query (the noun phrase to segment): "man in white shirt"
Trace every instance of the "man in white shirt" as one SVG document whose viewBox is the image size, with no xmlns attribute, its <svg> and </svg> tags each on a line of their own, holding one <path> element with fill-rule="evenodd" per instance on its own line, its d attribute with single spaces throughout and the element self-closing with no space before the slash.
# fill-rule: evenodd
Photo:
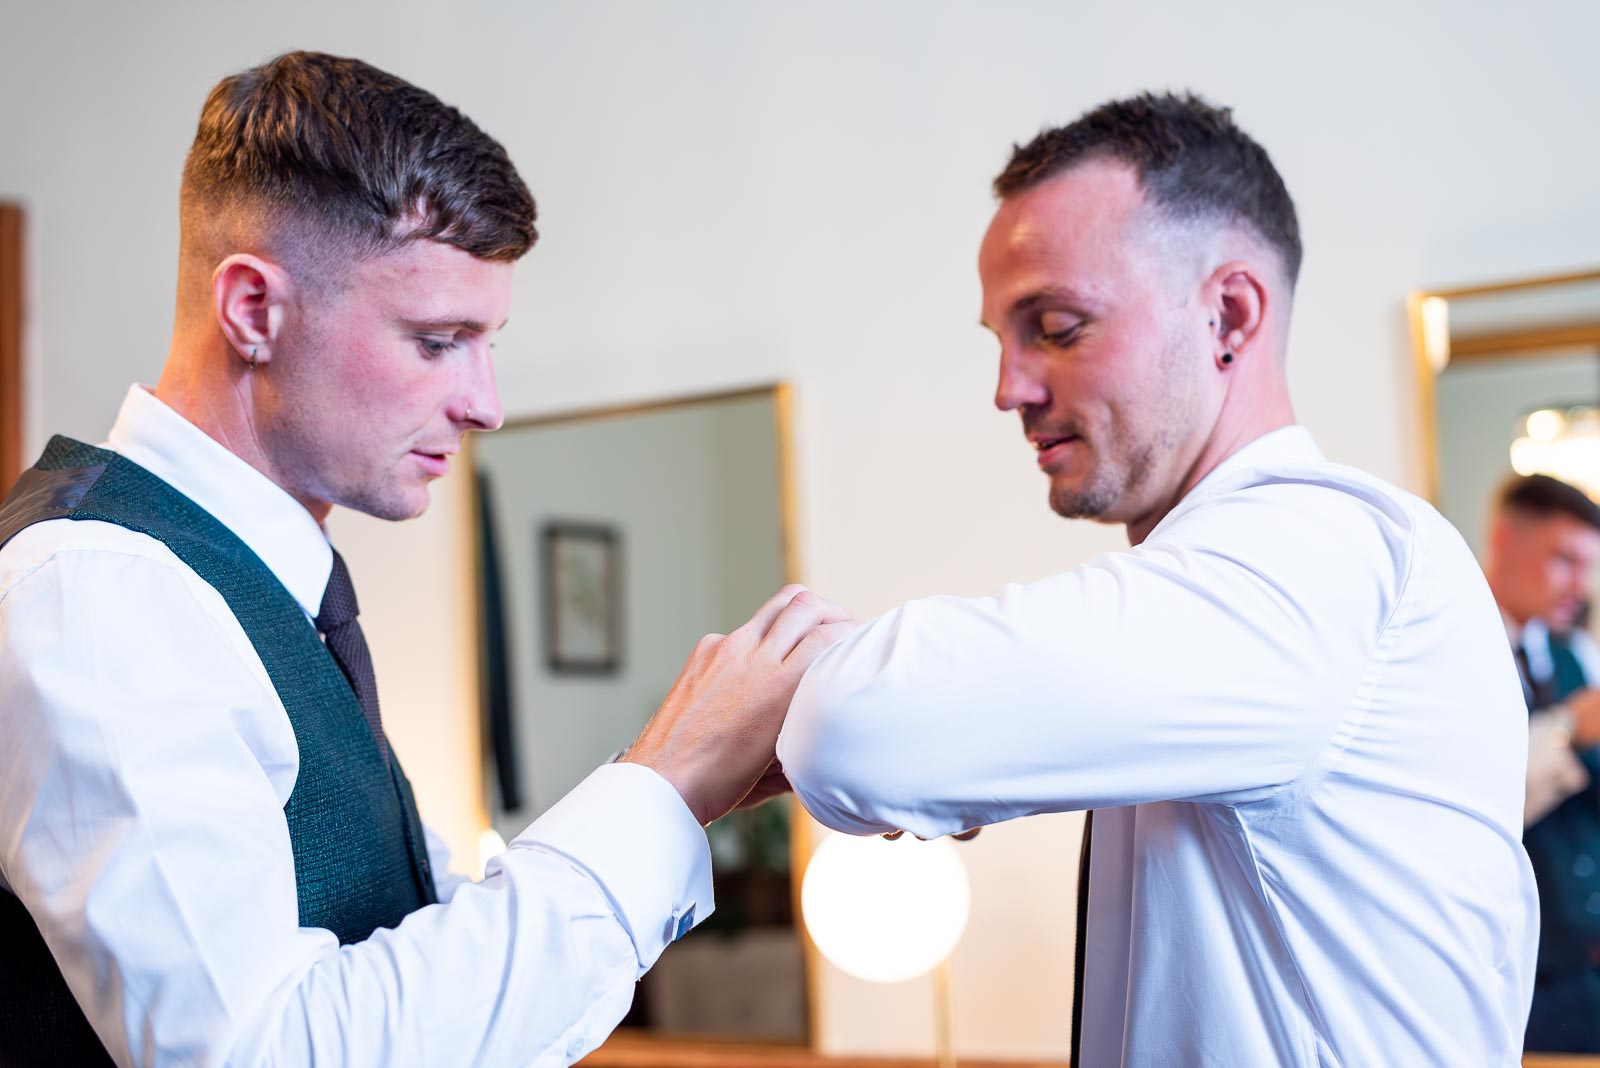
<svg viewBox="0 0 1600 1068">
<path fill-rule="evenodd" d="M 385 740 L 354 590 L 321 525 L 335 503 L 394 520 L 419 515 L 465 433 L 499 426 L 489 341 L 507 318 L 512 267 L 535 241 L 533 200 L 500 145 L 431 94 L 355 60 L 295 52 L 220 82 L 207 100 L 184 174 L 176 325 L 157 388 L 132 387 L 104 448 L 57 437 L 0 508 L 0 1015 L 0 1063 L 33 1064 L 553 1065 L 570 1063 L 597 1045 L 625 1013 L 640 974 L 713 907 L 704 824 L 764 790 L 779 724 L 795 684 L 842 614 L 812 594 L 785 589 L 734 634 L 703 640 L 652 723 L 622 761 L 601 768 L 517 838 L 477 884 L 448 876 L 426 841 L 407 782 Z"/>
<path fill-rule="evenodd" d="M 1078 1065 L 1515 1066 L 1529 1003 L 1537 925 L 1535 887 L 1520 840 L 1525 744 L 1517 679 L 1487 584 L 1458 533 L 1422 500 L 1324 458 L 1291 411 L 1284 361 L 1301 248 L 1293 203 L 1265 152 L 1221 110 L 1191 96 L 1144 95 L 1105 105 L 1018 148 L 995 184 L 1000 204 L 979 251 L 984 320 L 1001 344 L 997 407 L 1018 413 L 1058 514 L 1126 525 L 1132 548 L 988 598 L 929 598 L 895 608 L 824 653 L 801 681 L 777 750 L 800 799 L 826 825 L 857 834 L 905 829 L 927 837 L 1039 812 L 1092 809 Z"/>
<path fill-rule="evenodd" d="M 1528 712 L 1529 743 L 1523 837 L 1538 882 L 1541 917 L 1538 969 L 1526 1038 L 1529 1051 L 1600 1053 L 1600 748 L 1600 647 L 1577 623 L 1589 598 L 1594 564 L 1600 557 L 1600 508 L 1580 489 L 1547 475 L 1510 477 L 1497 493 L 1487 539 L 1483 568 L 1503 618 L 1518 667 Z"/>
</svg>

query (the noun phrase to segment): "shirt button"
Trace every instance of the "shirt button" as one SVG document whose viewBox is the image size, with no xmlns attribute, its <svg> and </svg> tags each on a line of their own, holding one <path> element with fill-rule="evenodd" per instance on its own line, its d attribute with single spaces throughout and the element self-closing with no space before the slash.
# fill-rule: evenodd
<svg viewBox="0 0 1600 1068">
<path fill-rule="evenodd" d="M 1573 865 L 1573 873 L 1576 878 L 1586 879 L 1595 874 L 1597 866 L 1595 860 L 1587 854 L 1580 854 L 1576 859 Z"/>
</svg>

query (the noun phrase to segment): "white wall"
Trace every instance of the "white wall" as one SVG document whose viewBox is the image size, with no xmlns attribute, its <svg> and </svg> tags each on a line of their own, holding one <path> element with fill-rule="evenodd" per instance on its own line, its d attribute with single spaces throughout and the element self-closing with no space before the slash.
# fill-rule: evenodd
<svg viewBox="0 0 1600 1068">
<path fill-rule="evenodd" d="M 454 100 L 505 142 L 541 202 L 543 241 L 521 270 L 513 322 L 499 348 L 507 409 L 523 414 L 784 378 L 794 381 L 805 577 L 865 614 L 925 592 L 982 592 L 1121 545 L 1120 533 L 1054 520 L 1014 420 L 989 410 L 996 348 L 978 328 L 974 251 L 991 209 L 986 185 L 1014 142 L 1109 96 L 1145 87 L 1191 86 L 1227 103 L 1271 151 L 1299 204 L 1308 253 L 1291 348 L 1298 411 L 1332 456 L 1417 488 L 1421 467 L 1402 299 L 1410 288 L 1576 267 L 1600 260 L 1600 80 L 1589 75 L 1600 10 L 1594 3 L 1228 3 L 840 2 L 333 4 L 321 2 L 34 5 L 7 0 L 0 26 L 0 195 L 20 195 L 33 210 L 36 414 L 30 430 L 101 434 L 127 380 L 155 376 L 167 341 L 178 167 L 204 92 L 218 76 L 291 45 L 358 53 Z M 1060 1055 L 1065 1046 L 1075 817 L 998 827 L 973 843 L 974 930 L 956 956 L 957 1042 L 968 1053 Z M 348 556 L 404 560 L 412 611 L 371 625 L 388 713 L 425 807 L 458 806 L 477 778 L 432 739 L 461 729 L 436 691 L 470 702 L 474 686 L 465 659 L 410 656 L 416 620 L 453 626 L 463 618 L 462 585 L 419 586 L 425 560 L 456 567 L 458 521 L 437 515 L 412 526 L 340 525 Z M 864 989 L 828 973 L 819 1006 L 822 1043 L 831 1050 L 928 1048 L 928 986 Z"/>
</svg>

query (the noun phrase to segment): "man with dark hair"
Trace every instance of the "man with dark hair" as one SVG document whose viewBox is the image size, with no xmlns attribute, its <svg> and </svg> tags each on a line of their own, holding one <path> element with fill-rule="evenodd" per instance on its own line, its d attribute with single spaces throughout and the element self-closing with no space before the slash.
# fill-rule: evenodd
<svg viewBox="0 0 1600 1068">
<path fill-rule="evenodd" d="M 1503 615 L 1527 702 L 1529 731 L 1524 840 L 1539 886 L 1541 921 L 1538 967 L 1526 1039 L 1528 1050 L 1600 1053 L 1600 748 L 1600 691 L 1592 687 L 1600 677 L 1600 647 L 1576 622 L 1589 601 L 1594 564 L 1600 557 L 1600 508 L 1579 488 L 1543 474 L 1508 478 L 1496 496 L 1484 560 L 1485 575 Z"/>
<path fill-rule="evenodd" d="M 731 635 L 703 640 L 652 723 L 623 760 L 599 769 L 514 841 L 477 884 L 448 874 L 424 832 L 409 785 L 382 731 L 375 680 L 348 571 L 321 526 L 335 504 L 394 520 L 419 515 L 465 433 L 501 424 L 489 349 L 508 312 L 512 266 L 534 243 L 534 202 L 500 145 L 429 93 L 358 61 L 300 51 L 222 81 L 208 97 L 184 175 L 177 314 L 170 352 L 156 389 L 133 386 L 103 448 L 55 437 L 0 510 L 0 1064 L 507 1065 L 570 1063 L 598 1044 L 625 1013 L 640 974 L 713 908 L 704 825 L 742 802 L 767 771 L 788 696 L 843 614 L 811 594 L 789 587 Z"/>
<path fill-rule="evenodd" d="M 1125 525 L 1133 548 L 991 597 L 915 600 L 871 622 L 822 655 L 801 681 L 777 748 L 799 798 L 821 821 L 843 831 L 938 835 L 1037 812 L 1090 809 L 1079 940 L 1080 1065 L 1518 1065 L 1536 943 L 1536 892 L 1520 840 L 1524 746 L 1517 682 L 1488 587 L 1459 534 L 1424 501 L 1323 457 L 1291 409 L 1284 363 L 1300 248 L 1294 207 L 1269 157 L 1220 109 L 1192 96 L 1146 95 L 1107 104 L 1019 149 L 996 183 L 999 205 L 979 252 L 984 322 L 1000 340 L 997 408 L 1018 413 L 1057 514 Z"/>
</svg>

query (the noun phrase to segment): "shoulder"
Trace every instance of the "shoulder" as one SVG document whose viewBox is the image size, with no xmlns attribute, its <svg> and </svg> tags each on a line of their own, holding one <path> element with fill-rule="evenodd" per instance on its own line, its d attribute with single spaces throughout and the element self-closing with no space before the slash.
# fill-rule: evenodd
<svg viewBox="0 0 1600 1068">
<path fill-rule="evenodd" d="M 1411 494 L 1359 470 L 1325 462 L 1250 467 L 1203 488 L 1196 500 L 1183 502 L 1157 533 L 1164 541 L 1214 541 L 1290 557 L 1302 555 L 1305 540 L 1317 545 L 1337 543 L 1346 547 L 1345 555 L 1366 550 L 1377 560 L 1404 561 L 1415 552 L 1417 540 L 1437 524 L 1448 525 L 1429 504 Z"/>
<path fill-rule="evenodd" d="M 181 659 L 180 647 L 215 641 L 250 662 L 248 640 L 223 597 L 158 539 L 100 520 L 60 520 L 38 523 L 20 532 L 0 550 L 0 643 L 6 644 L 9 662 L 47 653 L 56 644 L 67 641 L 110 661 L 121 661 L 134 649 L 148 657 L 150 644 L 171 649 Z"/>
<path fill-rule="evenodd" d="M 1253 466 L 1205 487 L 1199 499 L 1183 503 L 1145 545 L 1214 556 L 1230 561 L 1291 594 L 1302 593 L 1320 602 L 1367 607 L 1385 621 L 1408 594 L 1419 567 L 1481 578 L 1470 552 L 1454 528 L 1426 501 L 1362 471 L 1322 461 Z"/>
<path fill-rule="evenodd" d="M 0 550 L 0 603 L 17 587 L 40 572 L 60 581 L 75 582 L 86 576 L 130 569 L 146 570 L 177 585 L 184 585 L 186 576 L 202 586 L 206 585 L 158 539 L 113 523 L 96 520 L 53 519 L 26 527 Z"/>
</svg>

